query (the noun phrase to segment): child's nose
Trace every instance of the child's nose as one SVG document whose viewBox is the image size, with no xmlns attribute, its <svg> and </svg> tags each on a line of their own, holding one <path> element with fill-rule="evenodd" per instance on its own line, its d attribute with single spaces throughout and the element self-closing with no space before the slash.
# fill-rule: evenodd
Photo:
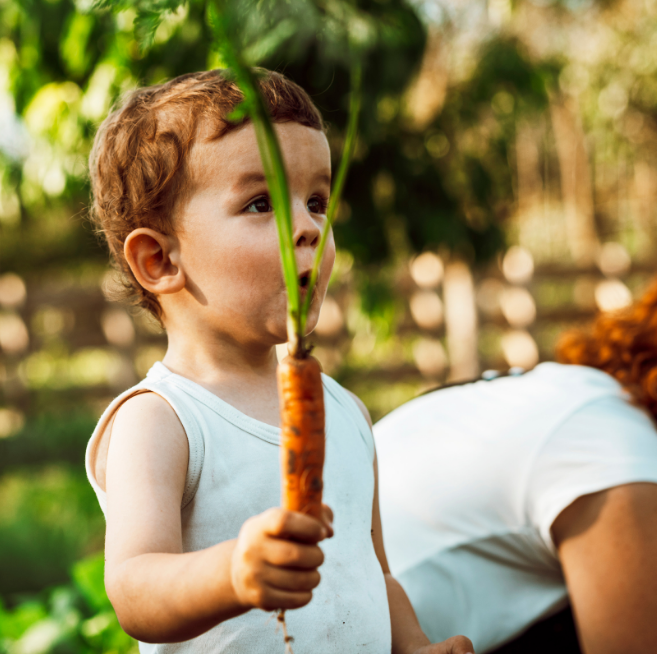
<svg viewBox="0 0 657 654">
<path fill-rule="evenodd" d="M 320 226 L 317 221 L 309 211 L 305 204 L 299 203 L 295 203 L 293 210 L 293 236 L 295 245 L 298 247 L 304 246 L 317 247 L 321 236 Z"/>
</svg>

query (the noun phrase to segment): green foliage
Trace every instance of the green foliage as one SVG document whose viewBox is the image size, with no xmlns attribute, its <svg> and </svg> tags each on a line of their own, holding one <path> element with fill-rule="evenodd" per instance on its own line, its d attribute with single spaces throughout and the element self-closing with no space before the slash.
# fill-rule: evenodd
<svg viewBox="0 0 657 654">
<path fill-rule="evenodd" d="M 104 521 L 92 489 L 89 485 L 83 470 L 65 464 L 51 465 L 43 467 L 32 467 L 5 473 L 0 479 L 0 590 L 4 596 L 21 592 L 36 591 L 46 586 L 62 582 L 73 562 L 89 551 L 102 547 Z"/>
<path fill-rule="evenodd" d="M 105 611 L 111 609 L 111 605 L 105 591 L 104 582 L 104 561 L 102 553 L 89 557 L 78 562 L 72 567 L 72 577 L 77 587 L 90 607 L 95 611 Z"/>
<path fill-rule="evenodd" d="M 554 88 L 558 78 L 559 66 L 554 62 L 547 61 L 537 65 L 531 59 L 524 46 L 518 39 L 501 36 L 484 43 L 481 48 L 477 58 L 478 63 L 471 77 L 461 89 L 462 99 L 460 107 L 462 121 L 471 123 L 479 119 L 482 108 L 491 106 L 494 112 L 510 117 L 520 117 L 526 115 L 528 111 L 539 112 L 546 110 L 548 106 L 548 88 Z M 512 96 L 512 100 L 505 107 L 502 98 L 500 104 L 494 102 L 495 95 L 503 91 Z"/>
<path fill-rule="evenodd" d="M 327 218 L 315 256 L 313 264 L 305 302 L 303 307 L 302 316 L 301 332 L 305 334 L 305 321 L 308 315 L 312 298 L 312 291 L 316 284 L 323 256 L 340 202 L 344 186 L 356 143 L 357 128 L 360 111 L 361 99 L 362 73 L 361 61 L 352 66 L 352 85 L 348 125 L 346 133 L 345 143 L 336 177 L 333 183 L 333 187 L 327 211 Z"/>
<path fill-rule="evenodd" d="M 10 438 L 0 439 L 0 474 L 19 468 L 42 465 L 48 463 L 65 463 L 80 466 L 83 453 L 87 442 L 95 426 L 96 419 L 88 413 L 70 413 L 66 415 L 54 413 L 44 413 L 30 419 L 22 429 Z"/>
<path fill-rule="evenodd" d="M 69 76 L 75 79 L 82 77 L 87 71 L 91 63 L 89 41 L 95 22 L 94 16 L 87 14 L 73 13 L 68 19 L 68 25 L 64 28 L 63 35 L 60 45 L 60 55 Z"/>
<path fill-rule="evenodd" d="M 91 654 L 95 653 L 136 654 L 137 650 L 136 642 L 121 629 L 104 589 L 104 559 L 101 553 L 82 560 L 74 565 L 71 570 L 72 582 L 43 592 L 38 596 L 21 602 L 11 610 L 0 605 L 0 653 L 7 654 L 22 652 L 33 654 L 55 653 L 60 654 Z"/>
<path fill-rule="evenodd" d="M 165 18 L 169 17 L 186 4 L 186 0 L 138 0 L 131 2 L 123 0 L 95 0 L 93 5 L 96 10 L 110 9 L 116 12 L 131 10 L 136 12 L 134 20 L 134 32 L 143 53 L 151 48 L 154 42 L 157 29 Z"/>
<path fill-rule="evenodd" d="M 424 168 L 424 175 L 417 174 L 417 185 L 405 184 L 401 191 L 404 204 L 413 209 L 406 214 L 410 240 L 414 247 L 446 245 L 474 262 L 487 262 L 504 246 L 503 227 L 514 199 L 512 158 L 509 149 L 514 147 L 517 123 L 547 110 L 549 91 L 554 89 L 560 66 L 550 60 L 539 64 L 531 60 L 519 40 L 498 36 L 483 44 L 477 56 L 477 65 L 469 78 L 450 89 L 442 111 L 428 128 L 425 143 L 426 153 L 419 158 L 418 173 Z M 439 204 L 438 217 L 431 218 L 432 205 Z"/>
</svg>

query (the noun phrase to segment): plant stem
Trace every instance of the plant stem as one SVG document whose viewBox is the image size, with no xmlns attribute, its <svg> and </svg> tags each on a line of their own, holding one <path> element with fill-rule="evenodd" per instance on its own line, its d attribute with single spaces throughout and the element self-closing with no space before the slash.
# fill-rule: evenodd
<svg viewBox="0 0 657 654">
<path fill-rule="evenodd" d="M 340 164 L 333 187 L 327 211 L 327 218 L 316 253 L 312 269 L 306 297 L 301 312 L 300 328 L 305 333 L 306 322 L 324 252 L 339 203 L 356 142 L 357 127 L 361 101 L 362 66 L 359 60 L 355 58 L 351 72 L 351 92 L 348 124 L 344 147 Z"/>
<path fill-rule="evenodd" d="M 237 82 L 245 97 L 245 107 L 253 123 L 276 221 L 284 277 L 288 298 L 288 310 L 287 326 L 289 346 L 293 356 L 305 356 L 298 275 L 293 234 L 293 222 L 290 197 L 284 163 L 278 139 L 266 106 L 259 90 L 254 72 L 243 62 L 239 49 L 231 37 L 231 30 L 226 27 L 227 16 L 223 11 L 226 4 L 221 0 L 215 0 L 209 6 L 212 22 L 217 40 L 217 46 L 237 78 Z"/>
<path fill-rule="evenodd" d="M 283 159 L 277 137 L 259 92 L 256 91 L 256 110 L 251 115 L 255 129 L 258 143 L 276 220 L 284 277 L 288 298 L 288 318 L 287 322 L 288 340 L 293 346 L 293 352 L 303 348 L 303 334 L 301 320 L 299 284 L 294 242 L 292 211 L 288 186 Z"/>
</svg>

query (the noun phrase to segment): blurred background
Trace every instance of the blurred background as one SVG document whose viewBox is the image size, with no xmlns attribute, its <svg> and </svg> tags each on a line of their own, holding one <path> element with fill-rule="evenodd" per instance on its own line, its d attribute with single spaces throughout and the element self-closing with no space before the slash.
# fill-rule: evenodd
<svg viewBox="0 0 657 654">
<path fill-rule="evenodd" d="M 555 340 L 564 329 L 587 322 L 597 310 L 619 309 L 643 291 L 653 274 L 657 220 L 657 0 L 359 0 L 355 4 L 396 29 L 396 38 L 383 39 L 367 57 L 361 135 L 335 229 L 340 253 L 316 334 L 316 353 L 326 371 L 365 400 L 375 420 L 422 391 L 448 381 L 474 378 L 486 369 L 529 368 L 552 357 Z M 83 449 L 103 408 L 114 396 L 140 379 L 165 352 L 166 338 L 152 318 L 110 300 L 115 283 L 106 250 L 86 220 L 89 195 L 86 161 L 95 130 L 119 95 L 141 84 L 154 84 L 189 71 L 222 66 L 210 49 L 203 4 L 197 1 L 167 16 L 156 30 L 152 48 L 144 55 L 134 38 L 135 10 L 93 12 L 91 0 L 0 0 L 0 653 L 129 652 L 135 644 L 120 631 L 102 588 L 103 517 L 84 475 Z M 259 63 L 282 71 L 309 91 L 330 125 L 329 141 L 338 162 L 348 102 L 348 70 L 326 40 L 309 32 L 291 39 Z"/>
</svg>

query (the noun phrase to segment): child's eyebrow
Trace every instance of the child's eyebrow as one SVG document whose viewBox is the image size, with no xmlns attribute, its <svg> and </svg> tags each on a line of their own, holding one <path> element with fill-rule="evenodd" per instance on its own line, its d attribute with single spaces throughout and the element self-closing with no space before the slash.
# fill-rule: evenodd
<svg viewBox="0 0 657 654">
<path fill-rule="evenodd" d="M 253 172 L 251 173 L 246 173 L 240 176 L 235 183 L 233 188 L 238 191 L 241 187 L 246 186 L 259 184 L 266 183 L 266 178 L 263 172 Z"/>
<path fill-rule="evenodd" d="M 246 186 L 261 184 L 266 183 L 266 178 L 263 172 L 253 172 L 251 173 L 245 173 L 238 178 L 233 187 L 233 190 L 237 192 L 241 191 Z M 315 181 L 330 186 L 331 182 L 331 176 L 325 173 L 321 173 L 316 176 Z"/>
</svg>

